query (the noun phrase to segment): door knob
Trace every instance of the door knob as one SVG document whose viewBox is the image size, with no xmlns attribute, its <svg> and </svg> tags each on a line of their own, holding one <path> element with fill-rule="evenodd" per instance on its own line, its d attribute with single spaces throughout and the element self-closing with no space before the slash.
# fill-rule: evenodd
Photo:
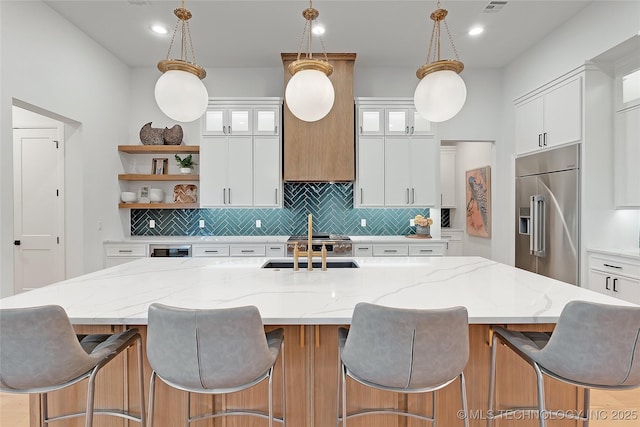
<svg viewBox="0 0 640 427">
<path fill-rule="evenodd" d="M 19 246 L 21 245 L 21 241 L 19 240 L 14 240 L 14 245 Z"/>
</svg>

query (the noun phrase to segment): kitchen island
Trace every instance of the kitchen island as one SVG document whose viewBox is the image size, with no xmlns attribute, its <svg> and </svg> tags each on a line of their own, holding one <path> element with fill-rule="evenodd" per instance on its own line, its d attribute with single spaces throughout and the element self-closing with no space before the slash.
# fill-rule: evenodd
<svg viewBox="0 0 640 427">
<path fill-rule="evenodd" d="M 1 308 L 57 304 L 63 306 L 80 332 L 116 331 L 126 327 L 138 327 L 145 337 L 148 306 L 154 302 L 189 308 L 221 308 L 255 304 L 259 309 L 267 329 L 285 327 L 287 424 L 294 427 L 335 425 L 337 374 L 337 327 L 349 324 L 355 303 L 363 301 L 389 306 L 426 309 L 464 305 L 469 312 L 471 354 L 466 370 L 471 426 L 485 425 L 482 412 L 486 407 L 489 360 L 490 325 L 497 324 L 525 330 L 551 330 L 566 303 L 574 299 L 621 305 L 631 305 L 623 301 L 479 257 L 429 257 L 425 258 L 354 258 L 360 268 L 301 271 L 261 268 L 267 260 L 263 258 L 148 258 L 110 268 L 0 300 Z M 535 403 L 534 377 L 531 369 L 506 350 L 498 354 L 498 393 L 500 402 L 530 406 Z M 110 398 L 98 405 L 119 402 L 137 409 L 135 383 L 125 388 L 122 381 L 135 366 L 133 358 L 126 355 L 103 374 L 99 386 Z M 186 400 L 183 393 L 159 386 L 156 419 L 161 426 L 179 426 Z M 357 384 L 350 384 L 354 404 L 373 401 L 380 405 L 412 408 L 429 406 L 430 399 L 414 396 L 407 398 L 365 390 Z M 249 403 L 264 408 L 266 393 L 265 388 L 230 396 L 225 399 L 202 396 L 192 398 L 192 409 L 232 407 Z M 459 387 L 452 385 L 438 392 L 439 426 L 463 425 L 459 416 Z M 548 402 L 555 406 L 578 409 L 582 391 L 558 382 L 548 382 Z M 379 416 L 357 418 L 350 422 L 350 426 L 381 426 L 412 425 L 416 422 Z M 262 426 L 263 420 L 228 419 L 225 425 Z M 51 397 L 51 408 L 68 404 L 68 394 Z M 38 419 L 38 400 L 32 398 L 32 426 Z M 277 397 L 281 372 L 277 368 L 274 383 Z M 98 418 L 98 426 L 121 422 Z M 550 425 L 576 425 L 564 419 Z M 84 400 L 74 395 L 80 408 Z M 149 376 L 150 370 L 147 364 L 145 375 Z M 219 420 L 210 425 L 222 425 Z"/>
</svg>

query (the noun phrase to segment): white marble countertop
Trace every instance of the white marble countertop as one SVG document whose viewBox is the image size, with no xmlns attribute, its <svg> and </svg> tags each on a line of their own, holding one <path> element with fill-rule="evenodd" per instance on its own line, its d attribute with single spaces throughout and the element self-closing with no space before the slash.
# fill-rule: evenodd
<svg viewBox="0 0 640 427">
<path fill-rule="evenodd" d="M 285 243 L 290 236 L 289 235 L 283 236 L 276 235 L 274 236 L 134 236 L 120 240 L 105 240 L 104 244 L 135 243 L 143 243 L 147 244 L 164 243 L 176 243 L 174 244 L 186 243 Z M 431 241 L 436 242 L 446 242 L 446 240 L 436 239 L 416 239 L 408 238 L 404 235 L 368 236 L 354 236 L 349 236 L 353 243 L 412 243 L 427 242 Z"/>
<path fill-rule="evenodd" d="M 361 268 L 305 271 L 261 269 L 267 258 L 147 258 L 116 266 L 0 300 L 0 307 L 5 308 L 57 304 L 63 306 L 74 324 L 146 324 L 148 306 L 154 302 L 182 307 L 201 308 L 219 308 L 249 305 L 257 305 L 266 324 L 349 324 L 355 304 L 362 301 L 391 306 L 413 308 L 440 308 L 460 305 L 468 308 L 470 323 L 484 324 L 499 323 L 555 323 L 566 303 L 577 299 L 623 305 L 633 305 L 626 302 L 523 270 L 478 257 L 375 258 L 354 258 Z"/>
<path fill-rule="evenodd" d="M 589 248 L 588 252 L 598 253 L 606 255 L 611 255 L 624 257 L 629 258 L 636 261 L 636 262 L 640 262 L 640 248 Z"/>
</svg>

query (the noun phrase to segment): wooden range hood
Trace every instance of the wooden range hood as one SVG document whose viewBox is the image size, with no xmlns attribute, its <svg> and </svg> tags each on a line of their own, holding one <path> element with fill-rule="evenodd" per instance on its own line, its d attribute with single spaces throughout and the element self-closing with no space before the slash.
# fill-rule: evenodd
<svg viewBox="0 0 640 427">
<path fill-rule="evenodd" d="M 316 122 L 307 122 L 300 120 L 291 113 L 285 102 L 283 112 L 283 130 L 284 180 L 296 182 L 346 182 L 355 180 L 355 156 L 353 74 L 356 53 L 327 53 L 328 58 L 333 68 L 333 72 L 329 78 L 334 86 L 335 94 L 334 104 L 327 116 Z M 281 53 L 284 69 L 284 78 L 285 88 L 291 76 L 287 68 L 289 64 L 297 59 L 297 53 Z M 325 54 L 313 54 L 318 58 L 322 58 Z"/>
</svg>

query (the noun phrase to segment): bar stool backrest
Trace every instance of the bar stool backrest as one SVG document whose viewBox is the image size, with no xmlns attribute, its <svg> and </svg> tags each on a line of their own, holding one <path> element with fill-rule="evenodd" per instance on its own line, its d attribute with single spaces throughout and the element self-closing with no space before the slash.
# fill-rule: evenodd
<svg viewBox="0 0 640 427">
<path fill-rule="evenodd" d="M 571 301 L 565 307 L 562 312 L 552 335 L 544 348 L 532 356 L 544 369 L 558 376 L 582 383 L 603 386 L 627 386 L 640 385 L 640 307 L 628 307 L 595 303 L 583 301 Z"/>
<path fill-rule="evenodd" d="M 418 389 L 437 387 L 446 383 L 460 375 L 467 363 L 469 355 L 468 317 L 466 308 L 458 307 L 435 310 L 424 310 L 392 308 L 366 303 L 359 303 L 355 308 L 342 356 L 343 363 L 357 377 L 368 382 L 389 388 Z"/>
<path fill-rule="evenodd" d="M 63 308 L 55 304 L 45 306 L 0 310 L 0 386 L 2 390 L 11 391 L 33 392 L 66 383 L 84 374 L 95 366 L 102 355 L 91 356 L 83 349 Z"/>
<path fill-rule="evenodd" d="M 191 390 L 229 389 L 246 385 L 268 371 L 273 365 L 277 357 L 277 353 L 269 350 L 259 310 L 253 306 L 224 309 L 183 309 L 155 303 L 149 307 L 148 320 L 147 354 L 150 365 L 163 380 Z"/>
</svg>

